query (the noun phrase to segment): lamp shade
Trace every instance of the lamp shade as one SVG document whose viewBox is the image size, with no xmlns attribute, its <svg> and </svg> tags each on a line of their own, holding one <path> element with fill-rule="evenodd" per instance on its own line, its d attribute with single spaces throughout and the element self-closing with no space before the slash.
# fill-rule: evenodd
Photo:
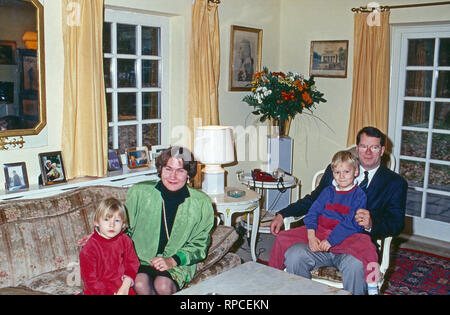
<svg viewBox="0 0 450 315">
<path fill-rule="evenodd" d="M 204 164 L 226 164 L 234 162 L 235 158 L 234 150 L 234 146 L 231 128 L 226 126 L 204 126 L 200 127 L 197 127 L 195 131 L 194 148 L 194 154 L 197 160 Z"/>
</svg>

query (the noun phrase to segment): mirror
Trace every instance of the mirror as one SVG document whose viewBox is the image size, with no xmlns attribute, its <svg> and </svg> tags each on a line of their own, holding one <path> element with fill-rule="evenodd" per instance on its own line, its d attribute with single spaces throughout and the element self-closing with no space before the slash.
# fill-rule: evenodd
<svg viewBox="0 0 450 315">
<path fill-rule="evenodd" d="M 0 138 L 31 135 L 37 135 L 43 129 L 46 123 L 44 56 L 43 6 L 38 0 L 0 0 Z"/>
</svg>

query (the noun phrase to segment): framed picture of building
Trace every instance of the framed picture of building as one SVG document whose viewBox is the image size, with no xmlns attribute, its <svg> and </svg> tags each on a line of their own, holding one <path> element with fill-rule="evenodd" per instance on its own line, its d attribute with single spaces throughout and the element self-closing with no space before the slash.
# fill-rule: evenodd
<svg viewBox="0 0 450 315">
<path fill-rule="evenodd" d="M 348 49 L 349 40 L 334 40 L 332 41 L 311 41 L 310 58 L 310 76 L 320 77 L 347 78 Z"/>
</svg>

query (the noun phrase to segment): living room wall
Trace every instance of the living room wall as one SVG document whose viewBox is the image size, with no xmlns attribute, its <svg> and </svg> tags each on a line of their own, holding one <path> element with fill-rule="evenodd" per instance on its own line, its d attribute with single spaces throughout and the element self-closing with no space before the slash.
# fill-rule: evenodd
<svg viewBox="0 0 450 315">
<path fill-rule="evenodd" d="M 302 195 L 310 191 L 310 182 L 315 171 L 325 167 L 334 152 L 345 147 L 351 101 L 353 45 L 353 15 L 350 8 L 366 5 L 365 1 L 347 0 L 336 1 L 318 0 L 222 0 L 219 9 L 221 48 L 221 72 L 219 86 L 219 112 L 221 124 L 245 128 L 257 122 L 257 117 L 251 114 L 252 108 L 241 100 L 247 93 L 228 91 L 229 60 L 230 48 L 230 25 L 237 25 L 263 29 L 262 64 L 275 71 L 296 71 L 308 75 L 310 40 L 349 39 L 349 56 L 348 75 L 346 79 L 316 78 L 317 86 L 324 94 L 328 102 L 318 106 L 314 113 L 328 125 L 304 115 L 295 118 L 289 135 L 294 139 L 294 175 L 303 181 Z M 61 150 L 61 139 L 63 94 L 63 68 L 64 64 L 62 38 L 61 14 L 62 10 L 61 0 L 41 0 L 45 9 L 45 43 L 47 103 L 47 144 L 40 147 L 16 150 L 0 151 L 0 164 L 26 161 L 30 184 L 36 185 L 39 172 L 38 153 Z M 169 16 L 171 21 L 170 128 L 185 124 L 187 105 L 189 50 L 192 0 L 105 0 L 105 6 L 150 12 Z M 396 10 L 391 12 L 391 23 L 411 23 L 448 20 L 449 9 L 441 7 Z M 248 171 L 253 168 L 264 166 L 264 144 L 258 144 L 258 160 L 247 158 L 227 167 L 229 185 L 238 185 L 235 172 L 241 169 Z M 411 2 L 404 0 L 383 1 L 383 5 L 405 4 Z M 4 176 L 0 174 L 0 189 L 4 188 Z M 177 141 L 176 135 L 172 135 L 171 142 Z M 415 2 L 433 2 L 416 0 Z M 253 150 L 249 145 L 246 150 Z M 250 152 L 246 152 L 246 156 L 250 156 Z"/>
</svg>

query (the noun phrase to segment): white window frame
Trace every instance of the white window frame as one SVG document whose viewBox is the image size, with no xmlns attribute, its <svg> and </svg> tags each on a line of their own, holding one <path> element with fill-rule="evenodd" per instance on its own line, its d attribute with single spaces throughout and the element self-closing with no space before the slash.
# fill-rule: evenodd
<svg viewBox="0 0 450 315">
<path fill-rule="evenodd" d="M 108 127 L 112 127 L 113 137 L 113 148 L 117 149 L 119 145 L 118 140 L 118 127 L 126 125 L 137 125 L 137 146 L 142 146 L 142 124 L 153 124 L 160 123 L 160 145 L 152 145 L 152 151 L 162 148 L 168 147 L 169 143 L 170 127 L 169 106 L 170 102 L 169 95 L 169 60 L 170 56 L 169 49 L 169 18 L 167 17 L 135 12 L 106 8 L 104 21 L 111 23 L 111 53 L 104 53 L 104 58 L 111 58 L 111 88 L 106 89 L 106 93 L 112 93 L 112 122 L 108 122 Z M 142 56 L 141 41 L 138 39 L 136 45 L 137 55 L 127 55 L 117 54 L 117 44 L 116 27 L 117 23 L 122 24 L 137 25 L 137 39 L 141 38 L 142 26 L 149 27 L 156 27 L 160 28 L 160 56 Z M 137 60 L 136 79 L 136 88 L 117 88 L 117 58 L 122 59 L 133 59 Z M 117 94 L 119 91 L 123 93 L 130 92 L 137 93 L 136 102 L 136 120 L 118 121 L 118 111 Z M 160 92 L 160 99 L 161 115 L 160 119 L 150 119 L 142 120 L 142 92 Z M 141 78 L 142 70 L 142 60 L 159 60 L 159 72 L 160 88 L 142 88 L 142 82 Z"/>
<path fill-rule="evenodd" d="M 408 39 L 450 37 L 450 23 L 442 23 L 438 25 L 428 24 L 406 25 L 393 25 L 391 35 L 391 80 L 389 108 L 389 130 L 388 134 L 389 138 L 393 140 L 393 153 L 396 159 L 396 171 L 399 172 L 400 157 L 404 160 L 423 162 L 425 163 L 424 181 L 423 187 L 408 187 L 423 193 L 422 200 L 421 213 L 420 217 L 407 215 L 411 218 L 412 224 L 412 230 L 414 234 L 450 241 L 450 224 L 426 218 L 427 193 L 450 196 L 450 192 L 432 189 L 428 188 L 428 182 L 430 167 L 430 163 L 450 166 L 450 162 L 431 159 L 432 134 L 435 130 L 432 125 L 435 109 L 435 102 L 448 102 L 447 98 L 434 98 L 437 85 L 438 71 L 449 71 L 450 67 L 439 67 L 437 64 L 439 48 L 437 40 L 435 44 L 434 66 L 407 66 L 407 59 Z M 426 70 L 433 71 L 433 77 L 431 97 L 406 97 L 404 94 L 406 83 L 406 70 Z M 403 126 L 403 119 L 404 101 L 425 101 L 430 103 L 430 118 L 428 128 L 411 127 Z M 425 158 L 406 156 L 401 155 L 401 137 L 404 130 L 428 132 L 427 145 L 427 153 Z M 449 130 L 440 130 L 436 133 L 446 134 L 450 134 Z"/>
</svg>

